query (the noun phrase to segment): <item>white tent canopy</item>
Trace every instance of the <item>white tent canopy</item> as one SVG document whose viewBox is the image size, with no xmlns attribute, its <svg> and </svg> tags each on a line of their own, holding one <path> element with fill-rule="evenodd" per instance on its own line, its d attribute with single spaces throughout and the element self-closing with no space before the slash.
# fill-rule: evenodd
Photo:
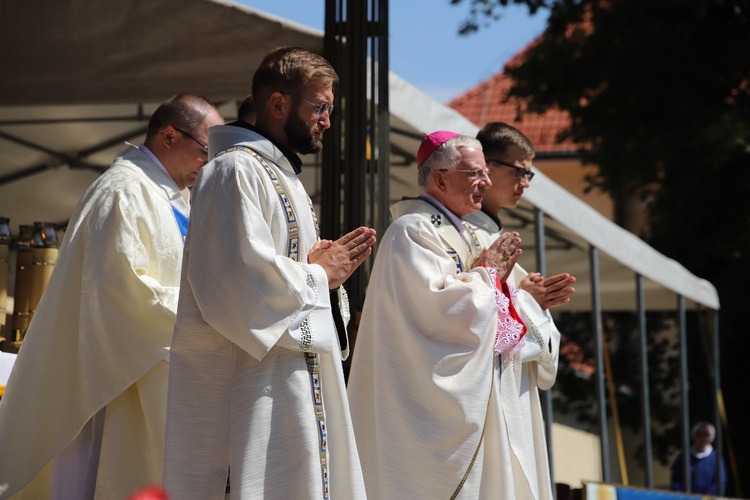
<svg viewBox="0 0 750 500">
<path fill-rule="evenodd" d="M 278 45 L 297 45 L 322 54 L 323 33 L 243 6 L 217 0 L 139 0 L 122 3 L 114 0 L 75 0 L 58 4 L 48 2 L 41 10 L 35 2 L 0 2 L 0 65 L 3 69 L 0 91 L 0 216 L 10 217 L 12 227 L 37 221 L 65 222 L 82 193 L 110 162 L 123 140 L 142 141 L 147 120 L 156 105 L 170 95 L 185 91 L 197 92 L 224 104 L 221 109 L 229 119 L 234 117 L 237 102 L 250 92 L 252 71 L 264 53 Z M 647 306 L 654 309 L 674 309 L 678 293 L 695 303 L 716 310 L 720 306 L 715 288 L 614 224 L 538 172 L 523 204 L 527 210 L 535 206 L 547 214 L 547 273 L 570 272 L 579 278 L 575 300 L 565 308 L 589 309 L 588 246 L 601 249 L 601 288 L 604 310 L 635 309 L 635 273 L 647 278 Z M 444 128 L 474 136 L 479 128 L 392 73 L 390 79 L 391 136 L 394 165 L 412 162 L 422 133 Z M 391 167 L 393 197 L 417 194 L 415 167 Z M 524 266 L 534 270 L 533 231 L 520 227 L 525 247 Z M 566 242 L 559 250 L 554 241 Z"/>
<path fill-rule="evenodd" d="M 217 101 L 241 98 L 249 93 L 253 71 L 263 54 L 279 45 L 296 45 L 322 54 L 323 44 L 321 32 L 269 14 L 221 0 L 69 0 L 64 2 L 0 2 L 0 63 L 4 73 L 0 83 L 0 106 L 68 104 L 159 103 L 172 94 L 185 91 L 201 93 Z"/>
<path fill-rule="evenodd" d="M 0 88 L 0 216 L 9 217 L 13 227 L 35 221 L 65 222 L 87 186 L 109 165 L 124 140 L 142 142 L 148 118 L 160 101 L 179 92 L 197 92 L 216 102 L 226 102 L 221 111 L 234 118 L 237 102 L 250 93 L 253 69 L 268 50 L 281 45 L 296 45 L 322 54 L 323 33 L 271 15 L 220 0 L 141 0 L 122 2 L 114 0 L 72 0 L 64 3 L 46 2 L 42 9 L 37 2 L 0 2 L 0 65 L 3 69 Z"/>
</svg>

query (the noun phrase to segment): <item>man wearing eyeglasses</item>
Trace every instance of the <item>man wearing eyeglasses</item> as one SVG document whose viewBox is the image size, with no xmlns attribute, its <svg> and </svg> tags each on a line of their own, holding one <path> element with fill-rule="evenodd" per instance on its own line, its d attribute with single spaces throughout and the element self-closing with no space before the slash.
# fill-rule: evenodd
<svg viewBox="0 0 750 500">
<path fill-rule="evenodd" d="M 463 218 L 481 208 L 482 199 L 491 185 L 481 145 L 475 138 L 441 130 L 425 136 L 417 153 L 418 182 L 423 192 L 415 199 L 404 199 L 391 207 L 394 220 L 382 237 L 367 291 L 348 386 L 353 422 L 369 499 L 504 498 L 497 495 L 512 464 L 500 463 L 499 408 L 499 353 L 521 349 L 525 328 L 515 307 L 513 295 L 505 281 L 521 252 L 519 234 L 507 232 L 485 250 Z"/>
<path fill-rule="evenodd" d="M 551 500 L 553 496 L 546 445 L 545 429 L 538 389 L 547 390 L 554 384 L 557 371 L 560 334 L 553 321 L 548 309 L 568 302 L 574 291 L 575 278 L 567 274 L 560 274 L 546 279 L 538 273 L 527 273 L 518 263 L 508 279 L 509 284 L 520 287 L 518 295 L 521 315 L 528 329 L 523 348 L 516 352 L 506 352 L 501 357 L 501 439 L 503 444 L 504 462 L 518 464 L 505 479 L 499 498 Z M 488 246 L 503 232 L 499 216 L 501 209 L 511 209 L 518 206 L 525 190 L 535 176 L 531 169 L 535 151 L 530 141 L 516 128 L 501 122 L 494 122 L 484 126 L 476 136 L 482 145 L 485 159 L 489 167 L 492 184 L 486 191 L 482 203 L 482 209 L 468 216 L 466 221 L 471 223 L 483 245 Z"/>
<path fill-rule="evenodd" d="M 224 122 L 215 107 L 200 95 L 180 94 L 162 103 L 152 115 L 143 145 L 126 144 L 106 171 L 87 190 L 70 218 L 55 268 L 27 332 L 0 407 L 0 497 L 11 496 L 37 476 L 24 493 L 30 498 L 126 498 L 142 485 L 161 482 L 169 351 L 176 316 L 183 245 L 189 213 L 189 189 L 198 170 L 206 163 L 207 128 Z"/>
<path fill-rule="evenodd" d="M 323 134 L 329 127 L 338 75 L 324 58 L 299 48 L 281 47 L 266 54 L 253 76 L 252 95 L 257 109 L 254 126 L 242 120 L 209 130 L 210 161 L 198 177 L 186 250 L 179 309 L 171 353 L 164 483 L 167 494 L 176 499 L 224 498 L 228 478 L 231 498 L 360 499 L 365 497 L 361 470 L 353 436 L 341 362 L 349 353 L 345 326 L 349 315 L 343 283 L 370 254 L 376 232 L 363 226 L 335 241 L 319 241 L 317 217 L 300 178 L 303 156 L 321 151 Z"/>
</svg>

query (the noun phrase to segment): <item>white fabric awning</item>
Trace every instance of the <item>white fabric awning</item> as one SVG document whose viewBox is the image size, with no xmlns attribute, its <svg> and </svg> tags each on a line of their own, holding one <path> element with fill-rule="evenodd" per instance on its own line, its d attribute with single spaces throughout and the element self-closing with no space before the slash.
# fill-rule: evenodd
<svg viewBox="0 0 750 500">
<path fill-rule="evenodd" d="M 194 92 L 204 94 L 217 101 L 241 98 L 250 93 L 252 74 L 260 59 L 270 49 L 283 45 L 295 45 L 323 54 L 322 32 L 272 15 L 222 0 L 70 0 L 64 2 L 0 1 L 0 61 L 4 76 L 0 80 L 0 106 L 66 104 L 157 103 L 178 92 Z"/>
</svg>

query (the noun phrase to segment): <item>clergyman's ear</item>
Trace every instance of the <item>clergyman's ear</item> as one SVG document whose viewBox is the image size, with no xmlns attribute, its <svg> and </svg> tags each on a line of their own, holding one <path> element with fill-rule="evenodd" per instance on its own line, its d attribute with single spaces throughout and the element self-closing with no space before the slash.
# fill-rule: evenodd
<svg viewBox="0 0 750 500">
<path fill-rule="evenodd" d="M 432 181 L 437 189 L 443 192 L 447 191 L 447 185 L 446 176 L 440 171 L 437 170 L 432 173 Z"/>
<path fill-rule="evenodd" d="M 289 100 L 290 100 L 288 95 L 281 92 L 273 92 L 269 97 L 268 105 L 274 117 L 279 118 L 283 118 L 285 114 L 290 108 Z"/>
<path fill-rule="evenodd" d="M 171 125 L 167 125 L 159 134 L 159 139 L 163 144 L 165 146 L 170 148 L 174 146 L 175 141 L 178 134 L 177 130 Z"/>
</svg>

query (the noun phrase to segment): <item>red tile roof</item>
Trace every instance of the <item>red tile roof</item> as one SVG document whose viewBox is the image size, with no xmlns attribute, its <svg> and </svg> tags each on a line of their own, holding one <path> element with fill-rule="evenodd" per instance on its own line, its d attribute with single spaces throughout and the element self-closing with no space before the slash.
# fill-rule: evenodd
<svg viewBox="0 0 750 500">
<path fill-rule="evenodd" d="M 574 152 L 579 148 L 570 139 L 559 143 L 556 136 L 569 125 L 570 119 L 567 113 L 553 108 L 542 114 L 524 112 L 526 108 L 525 101 L 519 98 L 513 98 L 504 103 L 512 84 L 512 79 L 502 71 L 458 97 L 446 104 L 460 113 L 476 125 L 480 127 L 489 122 L 500 121 L 513 125 L 523 132 L 533 143 L 537 154 L 552 153 L 567 153 Z M 523 51 L 511 59 L 516 62 Z"/>
</svg>

